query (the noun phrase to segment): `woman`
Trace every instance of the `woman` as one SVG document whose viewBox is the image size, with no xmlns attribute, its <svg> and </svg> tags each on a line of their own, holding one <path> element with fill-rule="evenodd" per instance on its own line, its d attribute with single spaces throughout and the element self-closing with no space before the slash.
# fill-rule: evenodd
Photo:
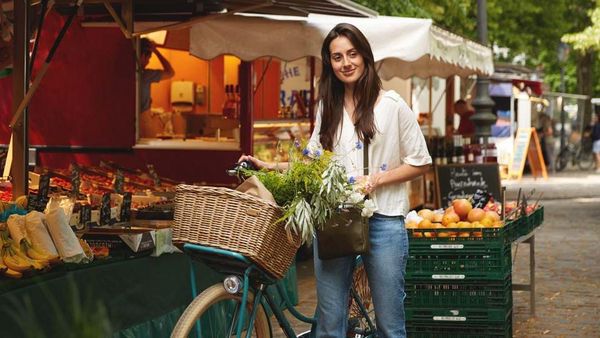
<svg viewBox="0 0 600 338">
<path fill-rule="evenodd" d="M 376 72 L 372 50 L 365 36 L 353 25 L 342 23 L 333 28 L 324 41 L 322 47 L 322 73 L 319 85 L 320 102 L 311 141 L 320 141 L 323 147 L 341 156 L 349 174 L 355 177 L 362 175 L 363 152 L 358 145 L 367 144 L 369 153 L 369 175 L 366 189 L 379 209 L 369 220 L 370 252 L 363 257 L 372 294 L 379 337 L 390 338 L 405 337 L 404 308 L 404 276 L 408 250 L 408 240 L 403 217 L 408 211 L 409 205 L 405 182 L 424 174 L 432 161 L 415 115 L 395 91 L 381 91 L 381 82 Z M 351 256 L 327 260 L 318 259 L 317 245 L 314 245 L 318 303 L 317 308 L 317 338 L 331 337 L 338 338 L 346 336 L 349 292 L 355 256 Z M 263 162 L 245 155 L 242 159 L 250 159 L 257 167 L 276 169 L 274 164 Z"/>
</svg>

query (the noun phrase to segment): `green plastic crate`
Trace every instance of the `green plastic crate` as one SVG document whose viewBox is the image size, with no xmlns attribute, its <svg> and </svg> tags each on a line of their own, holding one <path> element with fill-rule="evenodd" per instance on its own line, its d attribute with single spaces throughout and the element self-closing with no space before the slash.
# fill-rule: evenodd
<svg viewBox="0 0 600 338">
<path fill-rule="evenodd" d="M 541 206 L 537 208 L 531 213 L 531 214 L 527 216 L 527 220 L 532 228 L 536 228 L 540 226 L 543 222 L 544 218 L 544 208 L 545 207 Z"/>
<path fill-rule="evenodd" d="M 497 280 L 504 281 L 511 272 L 511 244 L 468 241 L 456 241 L 452 243 L 431 242 L 427 243 L 409 243 L 409 255 L 406 270 L 406 279 L 448 280 Z"/>
<path fill-rule="evenodd" d="M 468 241 L 473 242 L 492 242 L 507 243 L 511 241 L 509 230 L 512 226 L 511 222 L 507 222 L 503 227 L 493 228 L 495 227 L 471 228 L 446 228 L 426 229 L 424 228 L 408 229 L 409 240 L 410 244 L 414 243 L 431 242 L 452 243 L 457 241 L 462 242 Z M 455 233 L 459 234 L 469 232 L 469 237 L 440 237 L 440 234 L 446 234 Z"/>
<path fill-rule="evenodd" d="M 408 337 L 413 338 L 500 338 L 512 337 L 512 321 L 510 315 L 506 323 L 472 323 L 468 324 L 460 323 L 437 323 L 433 324 L 417 322 L 407 321 L 406 326 Z"/>
<path fill-rule="evenodd" d="M 528 234 L 534 229 L 529 224 L 527 217 L 520 217 L 513 220 L 508 221 L 510 225 L 508 230 L 509 234 L 510 242 L 514 241 L 520 237 Z"/>
<path fill-rule="evenodd" d="M 508 306 L 512 306 L 512 286 L 510 276 L 504 280 L 498 281 L 478 281 L 474 282 L 461 280 L 440 282 L 438 281 L 414 279 L 407 279 L 405 285 L 405 294 L 406 292 L 405 305 L 406 308 L 451 308 L 455 307 L 468 308 L 495 308 L 504 309 Z"/>
<path fill-rule="evenodd" d="M 472 323 L 504 323 L 508 322 L 512 311 L 512 304 L 504 309 L 492 309 L 482 308 L 476 309 L 452 308 L 448 309 L 432 308 L 405 308 L 406 321 L 425 323 L 432 325 L 436 325 L 440 323 L 449 323 L 465 325 L 469 325 Z"/>
</svg>

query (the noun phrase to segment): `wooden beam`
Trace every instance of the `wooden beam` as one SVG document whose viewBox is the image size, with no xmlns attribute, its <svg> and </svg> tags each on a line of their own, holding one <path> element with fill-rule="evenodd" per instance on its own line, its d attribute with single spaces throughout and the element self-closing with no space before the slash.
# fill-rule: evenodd
<svg viewBox="0 0 600 338">
<path fill-rule="evenodd" d="M 13 116 L 18 113 L 19 105 L 22 101 L 28 88 L 28 76 L 27 72 L 28 64 L 29 47 L 28 30 L 28 1 L 14 1 L 14 15 L 15 23 L 14 27 L 13 74 Z M 16 128 L 12 128 L 12 163 L 7 159 L 6 165 L 10 167 L 10 171 L 12 179 L 12 187 L 13 199 L 28 193 L 28 163 L 27 128 L 27 111 L 22 111 L 25 123 Z"/>
<path fill-rule="evenodd" d="M 121 30 L 127 39 L 131 39 L 131 34 L 121 18 L 116 12 L 109 1 L 104 1 L 104 5 L 107 10 L 110 14 Z"/>
</svg>

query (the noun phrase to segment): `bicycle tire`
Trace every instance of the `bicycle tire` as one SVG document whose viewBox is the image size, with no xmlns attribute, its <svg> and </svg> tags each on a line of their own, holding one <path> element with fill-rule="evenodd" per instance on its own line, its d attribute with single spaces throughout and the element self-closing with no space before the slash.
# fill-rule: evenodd
<svg viewBox="0 0 600 338">
<path fill-rule="evenodd" d="M 588 170 L 592 169 L 595 163 L 595 161 L 594 154 L 590 151 L 581 151 L 578 155 L 577 160 L 578 158 L 578 167 L 582 170 Z"/>
<path fill-rule="evenodd" d="M 192 301 L 181 316 L 175 326 L 170 338 L 187 338 L 189 334 L 194 328 L 196 321 L 212 307 L 218 303 L 225 301 L 230 301 L 241 302 L 241 295 L 234 295 L 227 292 L 220 283 L 212 286 L 205 290 Z M 261 305 L 257 313 L 254 325 L 255 337 L 260 338 L 271 338 L 272 335 L 270 323 L 263 306 Z M 253 293 L 248 295 L 247 315 L 249 316 L 252 306 L 254 297 Z M 210 334 L 210 337 L 223 337 L 226 335 L 220 334 Z"/>
<path fill-rule="evenodd" d="M 561 151 L 556 158 L 554 166 L 556 171 L 559 172 L 566 168 L 569 160 L 569 152 L 567 151 Z"/>
</svg>

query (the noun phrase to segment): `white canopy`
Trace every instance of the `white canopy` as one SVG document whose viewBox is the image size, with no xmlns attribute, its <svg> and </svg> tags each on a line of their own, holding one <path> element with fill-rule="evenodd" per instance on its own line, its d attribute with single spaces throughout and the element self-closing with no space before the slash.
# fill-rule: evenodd
<svg viewBox="0 0 600 338">
<path fill-rule="evenodd" d="M 381 16 L 370 18 L 360 18 L 320 15 L 311 14 L 307 17 L 271 16 L 246 16 L 236 15 L 199 23 L 190 28 L 190 53 L 202 59 L 211 59 L 223 54 L 233 55 L 247 61 L 267 56 L 272 56 L 288 61 L 307 56 L 314 56 L 320 59 L 320 50 L 323 39 L 337 23 L 346 22 L 357 26 L 365 35 L 371 44 L 381 77 L 387 79 L 394 77 L 406 78 L 416 76 L 425 78 L 431 76 L 447 77 L 451 75 L 467 76 L 474 74 L 490 75 L 494 72 L 492 52 L 489 48 L 432 25 L 432 20 Z"/>
</svg>

